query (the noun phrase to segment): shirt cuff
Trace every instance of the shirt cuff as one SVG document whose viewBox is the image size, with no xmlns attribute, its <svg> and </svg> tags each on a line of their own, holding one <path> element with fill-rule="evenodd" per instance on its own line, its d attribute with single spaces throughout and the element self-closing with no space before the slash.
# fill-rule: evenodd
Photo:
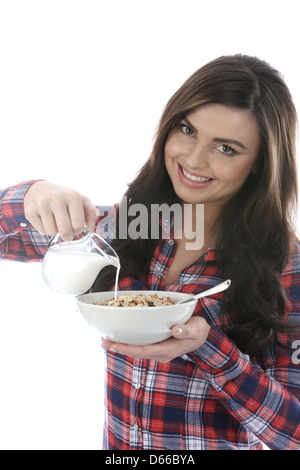
<svg viewBox="0 0 300 470">
<path fill-rule="evenodd" d="M 0 216 L 2 229 L 9 233 L 14 233 L 18 231 L 26 229 L 29 226 L 31 226 L 30 222 L 26 219 L 24 212 L 24 198 L 26 193 L 30 186 L 38 180 L 32 180 L 13 186 L 1 191 L 0 198 L 0 208 L 1 214 Z"/>
<path fill-rule="evenodd" d="M 206 341 L 200 348 L 188 354 L 188 355 L 198 366 L 201 369 L 212 384 L 218 391 L 221 391 L 226 383 L 250 368 L 250 357 L 242 353 L 238 349 L 234 342 L 227 337 L 223 332 L 213 325 L 212 325 Z"/>
</svg>

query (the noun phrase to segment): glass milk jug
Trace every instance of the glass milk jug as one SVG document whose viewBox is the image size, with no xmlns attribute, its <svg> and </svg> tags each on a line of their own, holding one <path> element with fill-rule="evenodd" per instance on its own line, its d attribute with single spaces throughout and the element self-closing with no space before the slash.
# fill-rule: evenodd
<svg viewBox="0 0 300 470">
<path fill-rule="evenodd" d="M 42 277 L 51 290 L 63 294 L 70 294 L 76 296 L 85 293 L 93 284 L 102 268 L 108 265 L 116 266 L 118 275 L 120 267 L 119 257 L 110 245 L 101 237 L 98 234 L 90 232 L 86 228 L 81 238 L 68 242 L 64 241 L 58 233 L 50 240 L 49 249 L 43 259 L 42 272 Z"/>
</svg>

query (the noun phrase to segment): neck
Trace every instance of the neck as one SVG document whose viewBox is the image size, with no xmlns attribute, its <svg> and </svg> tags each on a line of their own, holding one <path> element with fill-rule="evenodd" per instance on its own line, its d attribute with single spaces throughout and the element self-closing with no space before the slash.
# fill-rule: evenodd
<svg viewBox="0 0 300 470">
<path fill-rule="evenodd" d="M 189 246 L 191 250 L 201 250 L 206 249 L 210 246 L 214 245 L 215 243 L 218 230 L 217 227 L 217 219 L 220 211 L 214 211 L 207 203 L 205 206 L 202 204 L 183 204 L 182 231 L 182 240 Z"/>
</svg>

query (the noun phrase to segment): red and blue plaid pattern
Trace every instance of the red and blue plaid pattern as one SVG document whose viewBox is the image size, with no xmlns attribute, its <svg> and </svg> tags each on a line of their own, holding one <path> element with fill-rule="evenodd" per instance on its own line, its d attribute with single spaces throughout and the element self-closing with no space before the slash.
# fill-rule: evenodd
<svg viewBox="0 0 300 470">
<path fill-rule="evenodd" d="M 200 299 L 194 314 L 204 316 L 211 326 L 207 342 L 197 350 L 164 364 L 155 361 L 135 359 L 110 352 L 106 352 L 105 416 L 104 449 L 187 450 L 219 450 L 226 449 L 249 450 L 262 449 L 262 442 L 272 449 L 289 450 L 300 449 L 300 355 L 274 342 L 266 344 L 259 362 L 241 353 L 225 333 L 234 324 L 234 314 L 222 310 L 222 293 L 213 297 Z M 176 242 L 172 237 L 168 240 L 160 240 L 154 254 L 147 279 L 126 278 L 121 280 L 119 289 L 145 289 L 197 293 L 214 285 L 223 280 L 212 249 L 208 250 L 198 262 L 182 271 L 177 284 L 164 285 L 164 276 L 174 257 Z M 49 237 L 38 233 L 29 225 L 24 216 L 22 200 L 30 182 L 3 190 L 0 194 L 0 252 L 3 257 L 24 261 L 36 261 L 42 258 L 47 249 Z M 281 279 L 290 300 L 285 321 L 300 322 L 300 248 L 297 243 L 294 255 L 282 274 Z M 289 336 L 282 334 L 281 341 L 286 347 L 300 342 L 299 332 Z"/>
</svg>

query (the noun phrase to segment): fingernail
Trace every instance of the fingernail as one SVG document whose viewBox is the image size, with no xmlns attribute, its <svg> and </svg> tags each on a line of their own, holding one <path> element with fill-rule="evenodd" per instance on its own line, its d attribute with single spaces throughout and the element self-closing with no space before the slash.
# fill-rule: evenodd
<svg viewBox="0 0 300 470">
<path fill-rule="evenodd" d="M 175 328 L 175 333 L 174 331 L 175 336 L 178 336 L 182 334 L 182 328 L 178 326 L 178 327 Z"/>
</svg>

